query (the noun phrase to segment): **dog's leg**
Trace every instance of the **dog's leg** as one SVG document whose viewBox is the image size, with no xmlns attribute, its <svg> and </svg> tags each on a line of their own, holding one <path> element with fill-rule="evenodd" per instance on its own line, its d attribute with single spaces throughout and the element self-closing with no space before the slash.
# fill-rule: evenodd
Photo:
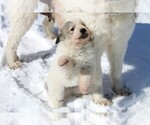
<svg viewBox="0 0 150 125">
<path fill-rule="evenodd" d="M 108 57 L 110 63 L 111 71 L 112 86 L 114 91 L 119 95 L 129 95 L 131 93 L 123 84 L 121 76 L 122 71 L 123 61 L 125 54 L 127 48 L 128 42 L 134 30 L 135 25 L 135 21 L 134 20 L 136 15 L 133 13 L 124 13 L 118 16 L 124 17 L 123 20 L 119 20 L 121 21 L 117 24 L 118 23 L 114 23 L 114 27 L 116 26 L 116 29 L 112 34 L 111 39 L 107 47 L 107 51 Z M 115 18 L 118 19 L 120 18 Z M 116 17 L 118 17 L 117 15 Z M 125 24 L 127 25 L 124 25 Z"/>
<path fill-rule="evenodd" d="M 16 52 L 20 41 L 23 36 L 31 26 L 34 20 L 35 20 L 36 14 L 34 12 L 35 7 L 36 9 L 37 4 L 37 0 L 28 1 L 26 0 L 10 0 L 8 4 L 8 9 L 10 25 L 10 31 L 8 36 L 8 40 L 5 52 L 4 59 L 5 59 L 7 64 L 8 64 L 10 68 L 15 68 L 13 69 L 20 67 L 20 63 L 17 56 Z"/>
<path fill-rule="evenodd" d="M 25 11 L 21 13 L 16 12 L 14 15 L 18 15 L 17 16 L 10 20 L 10 30 L 8 38 L 8 40 L 6 48 L 6 59 L 7 63 L 11 69 L 12 67 L 13 69 L 18 68 L 20 67 L 20 63 L 16 52 L 20 41 L 23 36 L 31 26 L 34 20 L 35 20 L 36 14 L 32 12 L 30 13 L 25 13 Z"/>
<path fill-rule="evenodd" d="M 56 38 L 56 35 L 54 33 L 54 24 L 53 20 L 48 18 L 48 16 L 45 16 L 44 20 L 43 21 L 43 26 L 46 33 L 48 37 L 48 38 L 52 39 Z M 51 12 L 49 12 L 49 8 L 47 5 L 44 9 L 44 12 L 49 13 Z"/>
<path fill-rule="evenodd" d="M 102 72 L 100 62 L 100 56 L 101 58 L 100 54 L 97 54 L 96 66 L 96 70 L 93 77 L 93 83 L 90 88 L 91 95 L 90 93 L 88 96 L 89 98 L 93 100 L 94 103 L 102 105 L 109 105 L 110 103 L 111 102 L 107 99 L 103 97 L 103 91 L 102 78 L 103 80 L 102 76 Z"/>
<path fill-rule="evenodd" d="M 49 18 L 47 17 L 45 17 L 43 21 L 43 26 L 46 33 L 49 39 L 53 39 L 57 37 L 55 35 L 54 32 L 54 22 L 53 21 L 49 21 Z"/>
<path fill-rule="evenodd" d="M 130 91 L 126 88 L 124 87 L 121 77 L 123 62 L 124 57 L 127 47 L 127 42 L 125 41 L 121 41 L 117 42 L 113 42 L 113 44 L 109 44 L 107 50 L 108 58 L 110 63 L 111 71 L 112 87 L 115 93 L 121 95 L 129 95 L 130 93 Z"/>
</svg>

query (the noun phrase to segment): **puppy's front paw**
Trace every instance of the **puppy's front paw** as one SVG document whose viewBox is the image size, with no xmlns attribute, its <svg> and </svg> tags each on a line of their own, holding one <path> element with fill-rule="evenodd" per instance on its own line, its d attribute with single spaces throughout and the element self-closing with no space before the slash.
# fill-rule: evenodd
<svg viewBox="0 0 150 125">
<path fill-rule="evenodd" d="M 62 67 L 65 66 L 69 65 L 73 65 L 73 59 L 67 56 L 61 56 L 58 60 L 58 65 Z"/>
<path fill-rule="evenodd" d="M 110 105 L 111 104 L 110 100 L 107 99 L 102 97 L 100 94 L 93 94 L 92 97 L 94 103 L 106 106 L 106 105 Z"/>
</svg>

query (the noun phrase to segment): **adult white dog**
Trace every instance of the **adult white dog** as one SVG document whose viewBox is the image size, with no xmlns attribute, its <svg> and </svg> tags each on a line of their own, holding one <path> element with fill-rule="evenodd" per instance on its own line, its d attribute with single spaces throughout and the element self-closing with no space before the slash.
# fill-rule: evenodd
<svg viewBox="0 0 150 125">
<path fill-rule="evenodd" d="M 135 18 L 134 9 L 136 5 L 136 0 L 91 0 L 53 0 L 53 5 L 55 12 L 55 19 L 58 26 L 61 27 L 63 23 L 67 21 L 71 21 L 77 18 L 82 19 L 89 28 L 94 34 L 94 40 L 97 48 L 97 59 L 96 63 L 97 67 L 96 80 L 96 84 L 100 86 L 101 89 L 102 79 L 102 73 L 100 63 L 101 65 L 100 59 L 102 54 L 104 50 L 107 50 L 108 56 L 110 63 L 111 69 L 112 87 L 114 91 L 118 94 L 125 95 L 123 94 L 128 94 L 128 90 L 124 88 L 121 78 L 122 66 L 124 57 L 127 47 L 128 41 L 131 36 L 134 29 L 135 24 L 134 20 Z M 33 12 L 37 5 L 37 0 L 10 0 L 10 1 L 12 7 L 10 13 L 9 11 L 10 17 L 10 31 L 8 41 L 6 48 L 6 61 L 10 68 L 18 68 L 20 65 L 19 60 L 16 53 L 17 48 L 20 40 L 27 31 L 31 26 L 37 15 Z M 98 91 L 102 92 L 102 90 Z"/>
</svg>

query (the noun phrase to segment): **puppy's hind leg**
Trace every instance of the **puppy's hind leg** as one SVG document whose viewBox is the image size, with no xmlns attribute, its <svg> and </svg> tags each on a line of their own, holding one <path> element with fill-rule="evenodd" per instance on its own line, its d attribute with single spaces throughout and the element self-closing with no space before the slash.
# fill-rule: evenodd
<svg viewBox="0 0 150 125">
<path fill-rule="evenodd" d="M 56 120 L 60 119 L 64 117 L 64 113 L 62 112 L 58 112 L 54 111 L 62 107 L 63 106 L 63 102 L 65 97 L 65 88 L 59 83 L 57 83 L 54 79 L 54 81 L 49 79 L 48 82 L 48 102 L 49 106 L 54 110 L 51 112 L 49 112 L 49 115 L 51 119 Z"/>
<path fill-rule="evenodd" d="M 82 68 L 80 72 L 79 79 L 79 88 L 80 92 L 84 95 L 84 94 L 88 94 L 90 92 L 90 88 L 92 84 L 93 81 L 92 76 L 92 72 L 90 68 L 90 66 L 85 67 L 87 68 Z"/>
<path fill-rule="evenodd" d="M 31 26 L 32 25 L 34 20 L 35 20 L 36 14 L 37 13 L 32 12 L 27 11 L 29 10 L 19 11 L 11 10 L 13 11 L 10 15 L 10 31 L 8 37 L 8 41 L 6 47 L 5 53 L 6 63 L 7 63 L 9 67 L 13 69 L 18 68 L 20 67 L 20 63 L 16 53 L 19 43 L 21 39 L 27 31 Z M 27 7 L 26 9 L 28 9 Z"/>
</svg>

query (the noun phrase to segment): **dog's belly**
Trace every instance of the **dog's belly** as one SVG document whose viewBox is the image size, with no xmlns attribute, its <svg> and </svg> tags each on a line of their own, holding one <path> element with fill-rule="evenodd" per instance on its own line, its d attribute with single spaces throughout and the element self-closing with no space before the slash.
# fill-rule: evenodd
<svg viewBox="0 0 150 125">
<path fill-rule="evenodd" d="M 64 1 L 60 0 L 53 0 L 53 4 L 55 8 L 55 12 L 62 12 L 60 13 L 65 12 L 65 13 L 68 12 L 75 12 L 92 13 L 98 13 L 115 12 L 125 13 L 128 12 L 134 12 L 135 7 L 136 3 L 136 0 L 130 0 L 130 2 L 127 0 L 88 0 L 90 1 L 84 0 L 62 0 Z"/>
<path fill-rule="evenodd" d="M 52 0 L 40 0 L 41 2 L 47 4 L 50 8 L 51 10 L 51 4 Z"/>
<path fill-rule="evenodd" d="M 65 1 L 59 0 L 55 0 L 54 4 L 56 13 L 60 16 L 56 16 L 56 21 L 58 21 L 59 25 L 64 23 L 63 22 L 80 19 L 81 20 L 89 27 L 89 29 L 93 31 L 95 36 L 95 42 L 101 44 L 97 46 L 106 46 L 106 44 L 110 42 L 119 40 L 121 35 L 122 36 L 130 37 L 134 28 L 134 20 L 135 16 L 133 12 L 136 5 L 136 4 L 135 0 L 130 0 L 130 2 L 127 0 L 111 1 L 113 0 L 91 0 L 87 2 L 86 0 L 71 0 L 73 1 L 67 0 L 63 0 Z M 62 5 L 61 7 L 56 5 Z M 120 13 L 115 13 L 118 12 Z M 99 41 L 101 42 L 96 42 Z"/>
</svg>

